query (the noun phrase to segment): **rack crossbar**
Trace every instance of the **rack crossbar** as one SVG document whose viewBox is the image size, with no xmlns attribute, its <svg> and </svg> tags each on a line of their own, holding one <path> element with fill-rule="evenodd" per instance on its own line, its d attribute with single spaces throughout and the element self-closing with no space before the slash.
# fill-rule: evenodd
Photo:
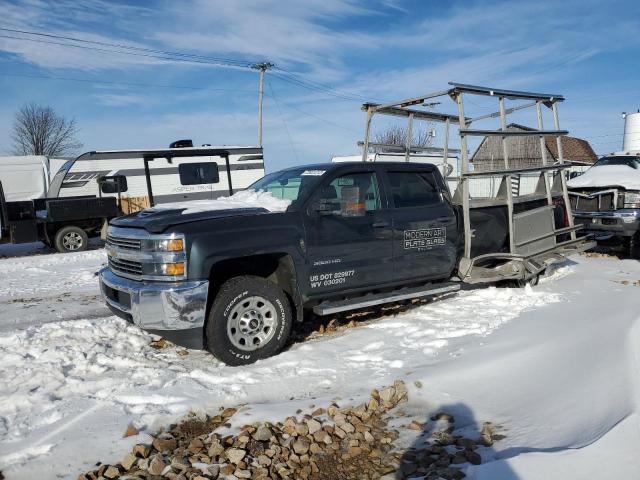
<svg viewBox="0 0 640 480">
<path fill-rule="evenodd" d="M 451 93 L 470 93 L 482 95 L 501 97 L 509 99 L 525 99 L 549 101 L 553 102 L 560 101 L 564 101 L 564 96 L 555 94 L 538 93 L 512 90 L 498 89 L 459 83 L 450 82 L 448 84 L 452 86 Z"/>
</svg>

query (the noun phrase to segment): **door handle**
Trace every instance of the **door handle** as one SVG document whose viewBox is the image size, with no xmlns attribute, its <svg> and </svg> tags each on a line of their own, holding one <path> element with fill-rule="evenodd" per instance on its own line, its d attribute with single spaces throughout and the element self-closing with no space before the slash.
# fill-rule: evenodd
<svg viewBox="0 0 640 480">
<path fill-rule="evenodd" d="M 376 221 L 378 222 L 374 222 L 372 225 L 373 228 L 381 228 L 388 227 L 390 226 L 389 222 L 385 221 Z"/>
<path fill-rule="evenodd" d="M 451 221 L 451 217 L 439 217 L 435 219 L 436 222 L 441 223 L 448 223 Z"/>
</svg>

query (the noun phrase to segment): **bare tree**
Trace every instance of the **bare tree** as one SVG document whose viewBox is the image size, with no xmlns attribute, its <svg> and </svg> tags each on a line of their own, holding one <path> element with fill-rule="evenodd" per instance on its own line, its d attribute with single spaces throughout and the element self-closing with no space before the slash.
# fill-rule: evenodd
<svg viewBox="0 0 640 480">
<path fill-rule="evenodd" d="M 374 136 L 374 143 L 385 144 L 390 146 L 383 146 L 371 147 L 372 151 L 376 153 L 397 152 L 406 147 L 407 136 L 408 132 L 406 127 L 394 125 L 389 127 L 384 131 Z M 419 147 L 428 147 L 432 145 L 433 141 L 432 129 L 428 126 L 423 130 L 413 130 L 411 145 Z M 402 147 L 400 148 L 394 148 L 393 146 Z"/>
<path fill-rule="evenodd" d="M 68 120 L 56 113 L 51 107 L 38 105 L 34 103 L 29 103 L 22 107 L 15 115 L 12 138 L 13 140 L 15 153 L 19 155 L 43 155 L 53 157 L 71 153 L 83 146 L 76 138 L 78 131 L 75 119 Z"/>
</svg>

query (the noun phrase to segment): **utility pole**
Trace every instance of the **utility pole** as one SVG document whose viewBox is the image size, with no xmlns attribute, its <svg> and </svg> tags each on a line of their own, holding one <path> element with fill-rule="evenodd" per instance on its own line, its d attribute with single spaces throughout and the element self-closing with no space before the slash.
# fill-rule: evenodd
<svg viewBox="0 0 640 480">
<path fill-rule="evenodd" d="M 263 106 L 264 84 L 264 77 L 266 70 L 274 66 L 274 64 L 267 62 L 252 65 L 252 68 L 260 71 L 259 84 L 259 93 L 258 116 L 258 146 L 262 148 L 262 130 Z"/>
</svg>

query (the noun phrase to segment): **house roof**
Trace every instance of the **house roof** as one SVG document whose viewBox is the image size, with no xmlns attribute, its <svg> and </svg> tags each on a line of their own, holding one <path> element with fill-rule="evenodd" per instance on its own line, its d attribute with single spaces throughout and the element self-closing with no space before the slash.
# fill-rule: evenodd
<svg viewBox="0 0 640 480">
<path fill-rule="evenodd" d="M 597 160 L 597 156 L 590 145 L 587 141 L 579 138 L 568 136 L 561 136 L 563 156 L 566 161 L 571 161 L 589 164 L 593 164 Z M 538 140 L 533 137 L 512 137 L 507 140 L 511 150 L 518 153 L 518 157 L 535 158 L 540 158 L 540 152 Z M 493 136 L 491 144 L 487 144 L 488 138 L 484 138 L 473 156 L 473 161 L 493 159 L 501 156 L 500 138 Z M 558 159 L 558 152 L 556 138 L 555 136 L 545 136 L 545 145 L 549 154 L 556 160 Z M 537 129 L 515 123 L 511 123 L 507 125 L 507 130 L 519 130 L 534 131 Z"/>
</svg>

